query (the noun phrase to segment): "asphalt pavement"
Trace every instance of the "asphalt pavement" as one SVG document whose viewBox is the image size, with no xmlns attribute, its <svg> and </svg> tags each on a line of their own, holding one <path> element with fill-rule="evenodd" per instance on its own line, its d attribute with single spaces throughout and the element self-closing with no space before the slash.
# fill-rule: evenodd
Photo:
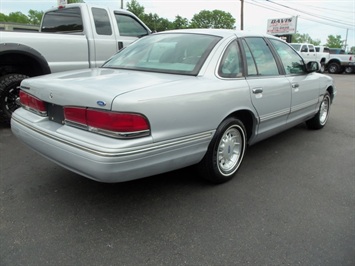
<svg viewBox="0 0 355 266">
<path fill-rule="evenodd" d="M 0 266 L 32 265 L 36 266 L 47 265 L 203 265 L 284 265 L 355 266 L 355 75 L 333 75 L 338 91 L 327 125 L 321 130 L 316 131 L 308 130 L 303 124 L 252 146 L 248 150 L 243 164 L 234 179 L 222 185 L 211 185 L 198 178 L 193 169 L 189 168 L 130 182 L 114 184 L 104 184 L 89 180 L 62 168 L 38 155 L 17 140 L 9 127 L 1 126 L 0 135 Z"/>
</svg>

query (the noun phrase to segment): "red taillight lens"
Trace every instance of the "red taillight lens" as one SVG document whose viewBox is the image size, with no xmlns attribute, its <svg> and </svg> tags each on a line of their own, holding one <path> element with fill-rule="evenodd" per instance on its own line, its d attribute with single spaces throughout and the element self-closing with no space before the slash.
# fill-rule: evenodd
<svg viewBox="0 0 355 266">
<path fill-rule="evenodd" d="M 86 115 L 86 108 L 70 107 L 65 107 L 64 110 L 64 115 L 66 120 L 77 123 L 87 126 Z"/>
<path fill-rule="evenodd" d="M 23 107 L 27 109 L 43 116 L 47 114 L 46 103 L 43 101 L 23 91 L 20 91 L 19 95 L 20 97 L 20 103 L 21 103 Z"/>
<path fill-rule="evenodd" d="M 84 126 L 90 131 L 98 133 L 105 135 L 116 137 L 125 137 L 123 138 L 132 137 L 144 136 L 149 135 L 150 128 L 148 120 L 142 115 L 134 113 L 125 113 L 106 111 L 76 107 L 65 107 L 64 112 L 66 123 L 73 126 Z"/>
<path fill-rule="evenodd" d="M 150 129 L 147 120 L 142 115 L 129 113 L 120 113 L 101 111 L 91 109 L 87 109 L 87 121 L 88 125 L 93 127 L 112 131 L 127 132 L 132 132 L 145 130 Z"/>
</svg>

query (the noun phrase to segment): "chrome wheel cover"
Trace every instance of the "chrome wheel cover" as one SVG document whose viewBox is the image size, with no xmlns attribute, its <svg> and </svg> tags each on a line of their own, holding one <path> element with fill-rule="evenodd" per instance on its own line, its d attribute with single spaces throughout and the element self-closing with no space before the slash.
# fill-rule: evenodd
<svg viewBox="0 0 355 266">
<path fill-rule="evenodd" d="M 319 112 L 319 121 L 321 125 L 324 125 L 326 122 L 328 118 L 330 104 L 330 100 L 329 96 L 325 96 L 321 104 Z"/>
<path fill-rule="evenodd" d="M 221 174 L 227 176 L 235 173 L 239 166 L 241 162 L 244 155 L 245 147 L 245 137 L 243 129 L 238 126 L 234 125 L 227 129 L 224 133 L 219 143 L 217 151 L 217 162 L 218 168 Z"/>
</svg>

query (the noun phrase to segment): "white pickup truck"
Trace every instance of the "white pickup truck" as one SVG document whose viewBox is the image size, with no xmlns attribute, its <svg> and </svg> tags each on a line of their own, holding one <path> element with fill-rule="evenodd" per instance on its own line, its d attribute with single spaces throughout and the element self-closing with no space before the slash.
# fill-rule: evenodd
<svg viewBox="0 0 355 266">
<path fill-rule="evenodd" d="M 345 50 L 344 50 L 340 48 L 329 48 L 330 52 L 330 59 L 327 66 L 328 72 L 332 74 L 339 74 L 344 72 L 348 74 L 355 73 L 355 56 L 351 54 L 346 54 Z"/>
<path fill-rule="evenodd" d="M 9 122 L 12 113 L 18 106 L 16 101 L 19 91 L 18 87 L 23 79 L 30 77 L 68 70 L 98 67 L 115 53 L 140 37 L 151 34 L 150 29 L 132 13 L 122 9 L 114 10 L 103 7 L 81 3 L 77 3 L 51 9 L 45 12 L 41 23 L 39 32 L 10 32 L 0 31 L 0 122 L 5 123 Z"/>
<path fill-rule="evenodd" d="M 323 73 L 329 60 L 329 52 L 325 51 L 319 52 L 316 51 L 316 47 L 312 44 L 308 43 L 290 43 L 290 44 L 304 59 L 305 63 L 307 63 L 310 61 L 317 61 L 319 64 L 319 72 Z"/>
</svg>

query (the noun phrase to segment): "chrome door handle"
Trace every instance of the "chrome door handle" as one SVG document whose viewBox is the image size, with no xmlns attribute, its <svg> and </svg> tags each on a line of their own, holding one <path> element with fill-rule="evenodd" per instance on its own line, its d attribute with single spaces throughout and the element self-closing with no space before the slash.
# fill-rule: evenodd
<svg viewBox="0 0 355 266">
<path fill-rule="evenodd" d="M 292 88 L 298 88 L 299 86 L 299 84 L 295 83 L 293 85 L 292 83 Z"/>
<path fill-rule="evenodd" d="M 263 92 L 263 89 L 261 88 L 253 88 L 252 91 L 254 94 L 261 93 Z"/>
</svg>

